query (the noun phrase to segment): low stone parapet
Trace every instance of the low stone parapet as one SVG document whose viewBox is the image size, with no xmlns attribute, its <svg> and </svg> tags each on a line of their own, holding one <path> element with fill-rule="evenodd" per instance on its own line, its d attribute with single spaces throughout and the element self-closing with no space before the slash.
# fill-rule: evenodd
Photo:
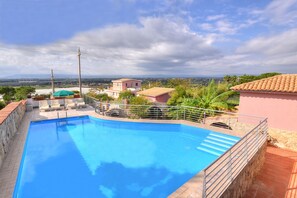
<svg viewBox="0 0 297 198">
<path fill-rule="evenodd" d="M 0 110 L 0 167 L 1 167 L 3 160 L 8 152 L 9 144 L 11 140 L 14 136 L 17 131 L 20 124 L 25 113 L 26 108 L 25 101 L 20 101 L 22 102 L 13 102 L 6 106 L 4 109 Z"/>
</svg>

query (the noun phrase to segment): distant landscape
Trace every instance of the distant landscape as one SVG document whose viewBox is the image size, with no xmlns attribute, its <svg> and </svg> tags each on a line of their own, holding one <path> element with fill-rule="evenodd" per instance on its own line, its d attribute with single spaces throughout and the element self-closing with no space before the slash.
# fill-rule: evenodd
<svg viewBox="0 0 297 198">
<path fill-rule="evenodd" d="M 51 80 L 48 76 L 47 78 L 29 78 L 31 79 L 26 78 L 4 79 L 0 79 L 0 86 L 32 86 L 38 89 L 40 88 L 44 89 L 45 88 L 50 88 L 51 86 Z M 108 86 L 111 82 L 113 80 L 117 78 L 113 77 L 115 78 L 94 78 L 86 77 L 88 78 L 83 78 L 82 81 L 83 87 L 95 88 L 99 86 Z M 73 87 L 78 85 L 78 79 L 73 77 L 74 78 L 64 78 L 58 77 L 60 78 L 55 79 L 55 87 L 62 88 Z M 185 79 L 190 79 L 193 84 L 207 84 L 211 79 L 215 79 L 217 81 L 222 81 L 224 77 L 195 77 L 193 78 L 182 78 Z M 157 81 L 165 83 L 170 79 L 173 79 L 168 77 L 166 78 L 150 78 L 136 77 L 132 77 L 136 79 L 142 80 L 144 84 L 148 83 L 149 82 L 155 82 Z"/>
</svg>

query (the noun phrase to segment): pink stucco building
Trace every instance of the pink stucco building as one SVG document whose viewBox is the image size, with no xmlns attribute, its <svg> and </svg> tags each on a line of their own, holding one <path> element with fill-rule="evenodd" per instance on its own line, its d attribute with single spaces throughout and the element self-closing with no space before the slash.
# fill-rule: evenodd
<svg viewBox="0 0 297 198">
<path fill-rule="evenodd" d="M 138 96 L 142 96 L 149 100 L 150 101 L 156 103 L 166 103 L 171 96 L 170 97 L 170 93 L 174 91 L 174 90 L 175 89 L 171 88 L 155 87 L 153 88 L 147 89 L 143 91 L 141 91 L 137 93 Z"/>
<path fill-rule="evenodd" d="M 126 90 L 130 90 L 131 92 L 135 93 L 141 89 L 141 80 L 132 79 L 122 78 L 123 79 L 114 80 L 112 81 L 113 85 L 110 89 L 104 91 L 108 94 L 108 95 L 112 97 L 117 98 L 119 97 L 119 93 Z"/>
<path fill-rule="evenodd" d="M 238 85 L 231 88 L 232 89 L 240 92 L 239 114 L 242 114 L 259 116 L 268 118 L 268 123 L 269 127 L 274 128 L 282 129 L 292 131 L 297 131 L 297 74 L 286 74 L 284 75 L 279 75 Z"/>
</svg>

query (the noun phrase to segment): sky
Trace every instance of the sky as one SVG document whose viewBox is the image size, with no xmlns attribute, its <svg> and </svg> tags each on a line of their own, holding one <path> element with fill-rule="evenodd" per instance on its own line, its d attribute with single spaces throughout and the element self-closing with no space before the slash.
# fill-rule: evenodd
<svg viewBox="0 0 297 198">
<path fill-rule="evenodd" d="M 77 48 L 81 49 L 81 56 L 82 74 L 86 76 L 181 76 L 221 76 L 229 74 L 258 74 L 268 72 L 297 73 L 297 0 L 141 0 L 0 0 L 0 77 L 31 75 L 50 75 L 50 69 L 54 69 L 54 74 L 62 74 L 73 75 L 77 74 Z"/>
</svg>

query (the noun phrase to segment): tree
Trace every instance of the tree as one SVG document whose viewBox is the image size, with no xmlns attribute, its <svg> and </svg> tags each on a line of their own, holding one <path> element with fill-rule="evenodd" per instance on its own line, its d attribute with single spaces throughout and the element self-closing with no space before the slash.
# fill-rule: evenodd
<svg viewBox="0 0 297 198">
<path fill-rule="evenodd" d="M 149 101 L 145 98 L 141 96 L 137 96 L 139 97 L 135 97 L 130 100 L 130 105 L 132 106 L 129 106 L 129 110 L 132 116 L 129 117 L 133 118 L 146 118 L 148 115 L 148 110 L 152 104 L 153 103 Z"/>
<path fill-rule="evenodd" d="M 120 92 L 119 97 L 120 100 L 126 100 L 130 101 L 131 99 L 135 97 L 135 95 L 131 92 L 133 91 L 127 90 L 125 91 Z"/>
<path fill-rule="evenodd" d="M 109 95 L 105 93 L 101 94 L 98 94 L 92 91 L 91 91 L 86 94 L 86 95 L 97 99 L 101 101 L 112 101 L 113 99 L 114 98 L 107 96 Z"/>
<path fill-rule="evenodd" d="M 130 104 L 133 105 L 150 105 L 153 103 L 151 102 L 144 97 L 140 96 L 137 97 L 135 97 L 130 100 Z"/>
<path fill-rule="evenodd" d="M 254 75 L 245 75 L 247 74 L 243 75 L 239 77 L 239 84 L 250 82 L 256 80 L 258 80 L 258 77 Z"/>
<path fill-rule="evenodd" d="M 174 78 L 173 79 L 169 79 L 167 83 L 167 87 L 174 88 L 179 86 L 186 87 L 190 87 L 191 83 L 191 79 L 190 79 Z"/>
<path fill-rule="evenodd" d="M 0 101 L 0 110 L 4 108 L 6 105 L 3 101 Z"/>
<path fill-rule="evenodd" d="M 197 98 L 187 98 L 183 100 L 182 105 L 187 106 L 195 106 L 201 108 L 215 110 L 228 110 L 234 108 L 234 106 L 230 104 L 229 104 L 228 100 L 231 96 L 235 94 L 235 92 L 233 91 L 227 91 L 226 92 L 227 88 L 224 89 L 215 83 L 213 79 L 209 84 L 208 86 L 202 88 L 201 95 Z"/>
<path fill-rule="evenodd" d="M 271 77 L 276 75 L 280 75 L 282 73 L 272 72 L 270 73 L 264 73 L 258 76 L 259 80 L 260 79 Z"/>
<path fill-rule="evenodd" d="M 185 97 L 186 98 L 192 97 L 190 89 L 181 85 L 176 87 L 175 86 L 175 91 L 170 94 L 171 96 L 167 103 L 169 105 L 178 105 L 182 103 Z"/>
<path fill-rule="evenodd" d="M 0 87 L 0 94 L 4 95 L 3 97 L 4 101 L 8 102 L 12 100 L 16 92 L 15 88 L 6 86 L 2 87 Z"/>
<path fill-rule="evenodd" d="M 227 75 L 223 77 L 225 78 L 223 79 L 225 83 L 232 85 L 236 85 L 238 82 L 238 77 L 235 75 L 230 76 L 232 75 Z"/>
<path fill-rule="evenodd" d="M 22 100 L 27 98 L 28 96 L 29 95 L 35 92 L 35 88 L 33 87 L 27 86 L 24 86 L 16 88 L 15 97 L 15 98 L 17 101 Z"/>
</svg>

